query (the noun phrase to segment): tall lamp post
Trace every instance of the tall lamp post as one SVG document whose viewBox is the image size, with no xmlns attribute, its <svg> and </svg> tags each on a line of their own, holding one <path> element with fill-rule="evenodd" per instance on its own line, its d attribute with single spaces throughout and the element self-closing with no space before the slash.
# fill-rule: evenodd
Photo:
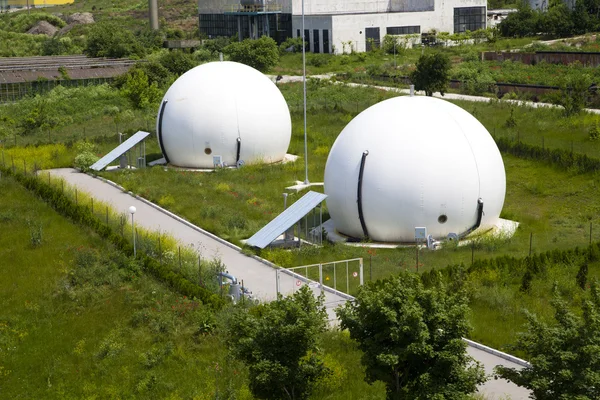
<svg viewBox="0 0 600 400">
<path fill-rule="evenodd" d="M 308 173 L 308 164 L 307 141 L 307 99 L 306 76 L 306 44 L 309 39 L 310 38 L 306 38 L 305 21 L 304 0 L 302 0 L 302 30 L 303 44 L 302 48 L 303 70 L 303 87 L 304 117 L 304 136 L 305 168 L 305 179 L 304 184 L 307 185 L 309 184 Z"/>
<path fill-rule="evenodd" d="M 135 236 L 134 219 L 134 215 L 136 212 L 136 207 L 134 206 L 130 206 L 128 210 L 131 215 L 132 233 L 133 241 L 134 255 L 134 259 L 136 256 L 136 240 Z"/>
</svg>

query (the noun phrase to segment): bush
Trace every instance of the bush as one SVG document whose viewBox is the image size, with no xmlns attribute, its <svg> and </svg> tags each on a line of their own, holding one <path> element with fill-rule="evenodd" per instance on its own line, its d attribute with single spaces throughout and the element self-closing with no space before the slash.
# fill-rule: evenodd
<svg viewBox="0 0 600 400">
<path fill-rule="evenodd" d="M 170 51 L 162 56 L 159 61 L 161 65 L 169 71 L 177 76 L 179 76 L 183 74 L 197 65 L 191 55 L 182 51 Z"/>
<path fill-rule="evenodd" d="M 279 51 L 276 42 L 271 38 L 264 36 L 257 40 L 247 39 L 241 42 L 232 43 L 226 47 L 223 51 L 228 54 L 232 61 L 243 63 L 256 69 L 262 72 L 265 72 L 277 64 L 279 60 Z"/>
<path fill-rule="evenodd" d="M 209 40 L 205 40 L 203 45 L 205 49 L 209 51 L 213 54 L 217 54 L 223 52 L 226 47 L 231 44 L 231 39 L 227 37 L 219 37 Z"/>
<path fill-rule="evenodd" d="M 89 32 L 86 47 L 83 52 L 90 57 L 104 57 L 121 58 L 133 56 L 139 58 L 143 57 L 145 53 L 144 49 L 132 32 L 125 29 L 114 23 L 106 22 L 101 22 L 93 25 Z"/>
<path fill-rule="evenodd" d="M 307 58 L 307 64 L 313 66 L 317 67 L 321 67 L 326 65 L 328 64 L 330 60 L 330 56 L 323 54 L 310 54 Z"/>
<path fill-rule="evenodd" d="M 289 38 L 287 39 L 279 46 L 281 53 L 290 52 L 298 53 L 302 52 L 303 43 L 303 39 L 301 37 L 297 37 L 295 38 Z"/>
<path fill-rule="evenodd" d="M 193 57 L 196 62 L 198 63 L 202 63 L 207 62 L 213 59 L 214 58 L 213 53 L 209 50 L 205 48 L 201 48 L 199 49 L 193 53 Z"/>
<path fill-rule="evenodd" d="M 74 41 L 69 37 L 53 37 L 45 40 L 42 44 L 42 55 L 60 55 L 81 54 L 84 48 Z"/>
<path fill-rule="evenodd" d="M 121 90 L 124 96 L 127 97 L 135 108 L 143 109 L 148 107 L 159 101 L 161 97 L 161 92 L 158 87 L 157 83 L 150 83 L 148 77 L 144 71 L 140 69 L 135 69 L 132 73 L 128 75 L 125 83 Z"/>
<path fill-rule="evenodd" d="M 66 24 L 63 20 L 58 17 L 48 13 L 35 12 L 30 14 L 20 13 L 5 19 L 0 24 L 0 29 L 7 31 L 21 33 L 25 33 L 40 21 L 45 21 L 53 25 L 58 28 L 63 28 Z"/>
<path fill-rule="evenodd" d="M 74 166 L 79 169 L 83 172 L 89 171 L 89 167 L 96 162 L 99 158 L 95 153 L 96 149 L 94 144 L 90 142 L 84 141 L 80 141 L 75 146 L 77 154 L 78 153 L 74 160 Z"/>
</svg>

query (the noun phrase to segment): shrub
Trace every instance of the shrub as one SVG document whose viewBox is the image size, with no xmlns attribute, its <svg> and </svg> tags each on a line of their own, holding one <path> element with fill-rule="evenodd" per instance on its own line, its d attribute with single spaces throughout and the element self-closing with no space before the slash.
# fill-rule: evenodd
<svg viewBox="0 0 600 400">
<path fill-rule="evenodd" d="M 293 52 L 297 53 L 302 52 L 303 40 L 300 36 L 295 38 L 289 38 L 284 41 L 279 47 L 279 48 L 282 53 L 289 52 Z"/>
<path fill-rule="evenodd" d="M 256 69 L 262 72 L 265 72 L 277 64 L 279 60 L 279 51 L 276 42 L 271 38 L 264 36 L 256 40 L 246 39 L 241 42 L 232 43 L 226 47 L 223 51 L 228 54 L 232 61 L 243 63 Z"/>
<path fill-rule="evenodd" d="M 44 21 L 48 22 L 56 27 L 61 28 L 67 24 L 63 20 L 58 17 L 48 13 L 41 13 L 35 12 L 30 14 L 20 13 L 5 19 L 0 24 L 0 29 L 3 30 L 12 32 L 25 33 L 40 21 Z"/>
<path fill-rule="evenodd" d="M 156 83 L 150 83 L 148 77 L 145 72 L 139 69 L 135 69 L 129 76 L 128 74 L 125 84 L 122 89 L 123 95 L 129 99 L 134 107 L 141 109 L 146 108 L 160 100 L 161 94 Z"/>
<path fill-rule="evenodd" d="M 196 66 L 196 63 L 191 55 L 182 51 L 170 51 L 162 56 L 159 61 L 162 66 L 175 75 L 179 76 L 183 74 Z"/>
<path fill-rule="evenodd" d="M 107 57 L 120 58 L 133 56 L 140 58 L 145 55 L 144 49 L 132 32 L 125 29 L 114 23 L 106 22 L 101 22 L 93 25 L 89 32 L 86 47 L 83 52 L 90 57 Z"/>
<path fill-rule="evenodd" d="M 326 65 L 328 64 L 330 60 L 330 56 L 323 54 L 310 54 L 307 58 L 307 64 L 313 66 L 317 67 L 321 67 Z"/>
</svg>

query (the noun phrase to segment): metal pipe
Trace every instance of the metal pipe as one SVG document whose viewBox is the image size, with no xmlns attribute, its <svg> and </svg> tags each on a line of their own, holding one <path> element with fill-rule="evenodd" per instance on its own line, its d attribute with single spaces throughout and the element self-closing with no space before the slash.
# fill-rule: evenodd
<svg viewBox="0 0 600 400">
<path fill-rule="evenodd" d="M 162 124 L 164 112 L 168 102 L 168 100 L 166 100 L 162 103 L 159 115 L 158 128 L 157 126 L 158 133 L 159 145 L 163 155 L 167 163 L 169 163 L 169 159 L 165 150 L 165 149 L 162 138 Z"/>
<path fill-rule="evenodd" d="M 369 153 L 368 151 L 364 151 L 362 155 L 358 180 L 357 195 L 358 212 L 361 225 L 365 239 L 369 237 L 368 230 L 365 221 L 363 213 L 362 200 L 362 190 L 364 170 L 366 159 Z"/>
</svg>

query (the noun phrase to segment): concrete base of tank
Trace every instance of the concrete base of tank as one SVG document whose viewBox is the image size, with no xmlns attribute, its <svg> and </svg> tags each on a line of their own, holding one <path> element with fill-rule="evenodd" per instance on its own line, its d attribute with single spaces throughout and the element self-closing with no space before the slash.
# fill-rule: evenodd
<svg viewBox="0 0 600 400">
<path fill-rule="evenodd" d="M 491 229 L 484 231 L 477 230 L 466 237 L 460 240 L 458 246 L 467 246 L 478 240 L 492 239 L 505 240 L 511 238 L 515 233 L 519 225 L 519 222 L 503 219 L 499 219 L 498 223 Z M 349 246 L 371 248 L 386 248 L 409 247 L 414 247 L 415 243 L 370 242 L 362 241 L 358 241 L 354 238 L 344 235 L 336 230 L 334 220 L 330 219 L 323 223 L 322 227 L 327 233 L 327 240 L 336 243 L 342 243 Z M 442 249 L 444 242 L 440 242 L 436 249 Z M 427 247 L 424 243 L 420 247 L 425 248 Z"/>
</svg>

